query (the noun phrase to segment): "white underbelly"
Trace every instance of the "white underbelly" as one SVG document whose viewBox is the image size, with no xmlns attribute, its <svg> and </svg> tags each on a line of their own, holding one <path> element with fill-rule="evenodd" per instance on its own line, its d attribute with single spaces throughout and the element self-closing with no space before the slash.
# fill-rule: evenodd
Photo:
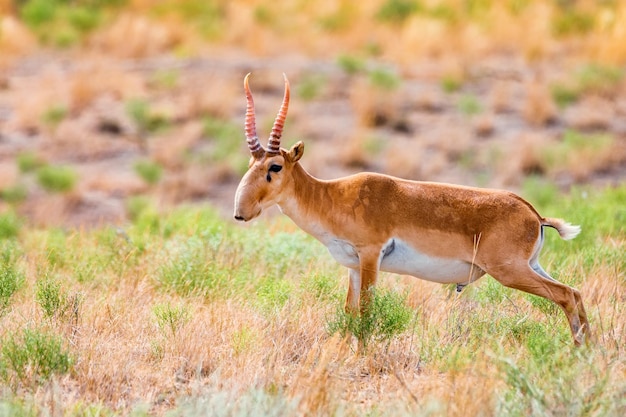
<svg viewBox="0 0 626 417">
<path fill-rule="evenodd" d="M 389 248 L 387 253 L 381 258 L 380 270 L 393 273 L 410 275 L 427 280 L 442 283 L 461 283 L 471 281 L 470 276 L 472 273 L 472 264 L 462 260 L 451 258 L 441 258 L 428 255 L 416 250 L 406 243 L 398 239 L 393 239 L 393 249 Z"/>
<path fill-rule="evenodd" d="M 461 259 L 435 257 L 421 252 L 399 239 L 391 239 L 389 244 L 381 251 L 380 270 L 387 272 L 414 276 L 418 278 L 440 283 L 465 283 L 470 282 L 477 278 L 477 272 L 483 272 L 476 266 Z M 349 268 L 359 269 L 359 258 L 357 250 L 348 242 L 337 239 L 332 239 L 325 243 L 334 259 L 341 264 Z"/>
</svg>

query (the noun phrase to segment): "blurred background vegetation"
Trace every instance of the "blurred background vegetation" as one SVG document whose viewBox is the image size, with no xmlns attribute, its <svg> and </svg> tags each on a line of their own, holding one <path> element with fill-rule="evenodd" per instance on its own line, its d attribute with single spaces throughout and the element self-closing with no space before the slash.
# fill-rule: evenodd
<svg viewBox="0 0 626 417">
<path fill-rule="evenodd" d="M 307 142 L 306 168 L 325 179 L 362 170 L 379 171 L 402 177 L 524 190 L 528 181 L 565 191 L 578 184 L 597 186 L 620 184 L 626 179 L 626 89 L 624 67 L 626 59 L 626 4 L 616 0 L 388 0 L 360 1 L 236 0 L 0 0 L 0 136 L 0 204 L 42 225 L 57 219 L 76 224 L 125 220 L 131 216 L 130 200 L 145 195 L 163 205 L 206 200 L 228 213 L 236 183 L 246 168 L 248 156 L 242 136 L 243 99 L 240 80 L 252 70 L 260 134 L 270 126 L 282 94 L 281 73 L 288 73 L 295 93 L 288 119 L 284 147 L 301 138 Z"/>
</svg>

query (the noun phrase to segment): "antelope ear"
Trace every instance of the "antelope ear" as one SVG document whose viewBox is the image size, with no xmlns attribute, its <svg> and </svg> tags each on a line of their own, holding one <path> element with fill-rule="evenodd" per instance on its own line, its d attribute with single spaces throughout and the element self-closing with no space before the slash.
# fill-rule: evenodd
<svg viewBox="0 0 626 417">
<path fill-rule="evenodd" d="M 302 156 L 304 152 L 304 144 L 301 140 L 294 145 L 292 147 L 288 152 L 287 155 L 288 160 L 293 163 L 298 161 Z"/>
</svg>

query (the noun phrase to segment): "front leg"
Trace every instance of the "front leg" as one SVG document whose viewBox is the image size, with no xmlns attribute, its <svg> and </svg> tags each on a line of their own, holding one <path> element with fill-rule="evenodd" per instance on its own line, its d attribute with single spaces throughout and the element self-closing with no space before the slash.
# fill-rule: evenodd
<svg viewBox="0 0 626 417">
<path fill-rule="evenodd" d="M 375 250 L 364 250 L 359 253 L 360 265 L 360 312 L 362 313 L 367 309 L 372 297 L 372 293 L 377 281 L 381 253 L 379 248 Z"/>
<path fill-rule="evenodd" d="M 345 309 L 346 313 L 354 314 L 358 314 L 359 310 L 359 302 L 361 287 L 361 277 L 360 270 L 351 268 L 349 270 L 349 283 L 347 297 L 345 305 Z"/>
</svg>

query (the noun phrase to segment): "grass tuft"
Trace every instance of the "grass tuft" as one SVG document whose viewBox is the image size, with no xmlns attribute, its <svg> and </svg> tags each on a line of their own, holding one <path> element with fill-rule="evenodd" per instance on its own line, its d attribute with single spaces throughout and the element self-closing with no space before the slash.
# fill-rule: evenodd
<svg viewBox="0 0 626 417">
<path fill-rule="evenodd" d="M 75 187 L 78 177 L 74 169 L 68 166 L 57 166 L 47 165 L 40 168 L 37 172 L 37 181 L 46 191 L 57 193 L 69 192 Z"/>
<path fill-rule="evenodd" d="M 133 167 L 135 171 L 147 184 L 154 185 L 158 183 L 161 179 L 163 174 L 163 170 L 162 166 L 158 163 L 153 161 L 144 160 L 140 160 L 135 163 Z"/>
<path fill-rule="evenodd" d="M 0 239 L 8 239 L 17 237 L 21 228 L 22 224 L 22 220 L 13 211 L 9 211 L 0 215 Z"/>
<path fill-rule="evenodd" d="M 153 308 L 153 313 L 156 319 L 157 324 L 160 330 L 165 334 L 175 337 L 177 333 L 190 319 L 190 313 L 185 305 L 181 305 L 175 306 L 169 303 L 165 303 L 161 304 L 156 304 Z"/>
<path fill-rule="evenodd" d="M 365 349 L 373 342 L 381 342 L 389 344 L 394 337 L 408 330 L 415 312 L 406 304 L 406 296 L 391 291 L 375 290 L 371 302 L 362 314 L 358 315 L 345 311 L 342 306 L 327 323 L 327 330 L 330 335 L 338 333 L 343 337 L 349 334 L 354 335 Z"/>
<path fill-rule="evenodd" d="M 68 351 L 64 348 L 62 339 L 57 336 L 38 329 L 25 328 L 20 332 L 15 333 L 6 338 L 0 350 L 0 379 L 15 389 L 19 386 L 31 387 L 49 380 L 54 374 L 66 374 L 71 368 L 73 361 Z"/>
<path fill-rule="evenodd" d="M 0 259 L 0 317 L 2 316 L 10 305 L 12 296 L 22 287 L 25 280 L 25 275 L 16 264 L 16 256 L 15 254 L 16 248 L 13 244 L 7 243 L 2 244 L 2 251 Z"/>
</svg>

